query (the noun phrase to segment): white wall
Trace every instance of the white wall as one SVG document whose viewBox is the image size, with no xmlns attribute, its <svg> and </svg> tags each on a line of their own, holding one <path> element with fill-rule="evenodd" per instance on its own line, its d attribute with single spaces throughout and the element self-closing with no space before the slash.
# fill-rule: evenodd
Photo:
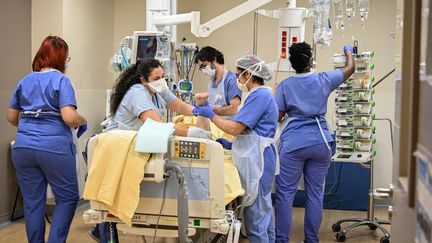
<svg viewBox="0 0 432 243">
<path fill-rule="evenodd" d="M 0 59 L 0 130 L 1 137 L 0 138 L 0 224 L 8 220 L 14 201 L 17 190 L 17 184 L 15 170 L 10 157 L 10 142 L 15 139 L 16 128 L 7 122 L 6 117 L 10 99 L 18 81 L 28 73 L 31 69 L 31 0 L 16 0 L 14 1 L 0 1 L 0 27 L 1 39 L 0 52 L 3 58 Z M 22 207 L 21 203 L 18 203 L 15 216 L 19 216 Z"/>
</svg>

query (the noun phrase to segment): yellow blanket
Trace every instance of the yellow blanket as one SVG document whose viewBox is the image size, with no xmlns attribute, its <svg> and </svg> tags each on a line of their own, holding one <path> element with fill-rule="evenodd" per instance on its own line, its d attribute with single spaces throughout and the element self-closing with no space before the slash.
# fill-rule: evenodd
<svg viewBox="0 0 432 243">
<path fill-rule="evenodd" d="M 98 142 L 94 151 L 89 169 L 88 176 L 83 195 L 84 199 L 98 202 L 104 205 L 109 212 L 119 218 L 130 227 L 132 226 L 131 220 L 138 205 L 140 193 L 140 184 L 144 175 L 144 168 L 151 155 L 149 154 L 135 152 L 135 139 L 137 132 L 135 131 L 114 130 L 109 132 L 98 135 Z"/>
<path fill-rule="evenodd" d="M 239 196 L 242 196 L 244 193 L 238 172 L 235 166 L 232 161 L 231 151 L 227 150 L 224 150 L 224 167 L 225 201 L 225 205 L 226 205 Z M 187 128 L 196 124 L 197 117 L 185 116 L 181 115 L 173 118 L 173 122 L 176 123 L 176 127 Z M 215 140 L 218 138 L 226 138 L 232 142 L 233 136 L 226 133 L 217 127 L 214 123 L 210 123 L 212 136 L 212 139 Z"/>
</svg>

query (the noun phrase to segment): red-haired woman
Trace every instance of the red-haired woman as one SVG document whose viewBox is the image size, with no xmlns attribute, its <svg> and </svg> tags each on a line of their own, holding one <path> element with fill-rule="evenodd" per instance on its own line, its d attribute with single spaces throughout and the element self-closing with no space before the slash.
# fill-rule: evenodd
<svg viewBox="0 0 432 243">
<path fill-rule="evenodd" d="M 86 130 L 86 119 L 77 112 L 77 104 L 73 87 L 71 81 L 64 74 L 69 59 L 68 54 L 68 45 L 62 38 L 55 36 L 48 36 L 43 41 L 33 61 L 32 72 L 19 81 L 11 99 L 7 116 L 8 121 L 13 125 L 18 127 L 14 146 L 12 152 L 12 157 L 16 171 L 18 181 L 24 200 L 24 212 L 26 224 L 27 237 L 29 242 L 44 242 L 45 224 L 44 220 L 47 184 L 51 185 L 56 201 L 56 205 L 53 215 L 48 242 L 65 242 L 76 207 L 79 198 L 78 191 L 76 169 L 75 146 L 73 142 L 73 129 L 78 127 L 78 136 Z"/>
</svg>

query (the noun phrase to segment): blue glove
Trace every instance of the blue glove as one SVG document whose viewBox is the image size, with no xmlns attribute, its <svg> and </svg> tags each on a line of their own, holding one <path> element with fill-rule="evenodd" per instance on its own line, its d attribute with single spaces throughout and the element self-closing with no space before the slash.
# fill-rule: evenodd
<svg viewBox="0 0 432 243">
<path fill-rule="evenodd" d="M 194 102 L 193 101 L 192 106 L 196 108 L 196 107 L 200 106 Z M 205 105 L 206 107 L 208 104 L 208 102 L 206 102 Z"/>
<path fill-rule="evenodd" d="M 84 132 L 88 129 L 87 124 L 82 124 L 84 125 L 79 126 L 77 134 L 77 138 L 80 138 Z"/>
<path fill-rule="evenodd" d="M 198 106 L 193 109 L 192 113 L 196 116 L 200 116 L 205 117 L 211 119 L 215 116 L 215 113 L 214 113 L 212 108 L 207 104 L 206 106 Z"/>
<path fill-rule="evenodd" d="M 232 142 L 231 142 L 224 138 L 219 138 L 215 140 L 222 145 L 225 149 L 230 150 L 232 149 Z"/>
<path fill-rule="evenodd" d="M 350 45 L 345 45 L 343 48 L 344 53 L 346 54 L 348 50 L 349 51 L 352 53 L 353 53 L 353 47 Z"/>
</svg>

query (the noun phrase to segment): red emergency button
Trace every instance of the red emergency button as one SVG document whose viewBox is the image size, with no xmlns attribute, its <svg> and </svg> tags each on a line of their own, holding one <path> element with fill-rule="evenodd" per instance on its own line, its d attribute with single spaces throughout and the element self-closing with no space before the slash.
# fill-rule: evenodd
<svg viewBox="0 0 432 243">
<path fill-rule="evenodd" d="M 281 58 L 286 58 L 286 48 L 282 48 L 281 53 Z"/>
</svg>

